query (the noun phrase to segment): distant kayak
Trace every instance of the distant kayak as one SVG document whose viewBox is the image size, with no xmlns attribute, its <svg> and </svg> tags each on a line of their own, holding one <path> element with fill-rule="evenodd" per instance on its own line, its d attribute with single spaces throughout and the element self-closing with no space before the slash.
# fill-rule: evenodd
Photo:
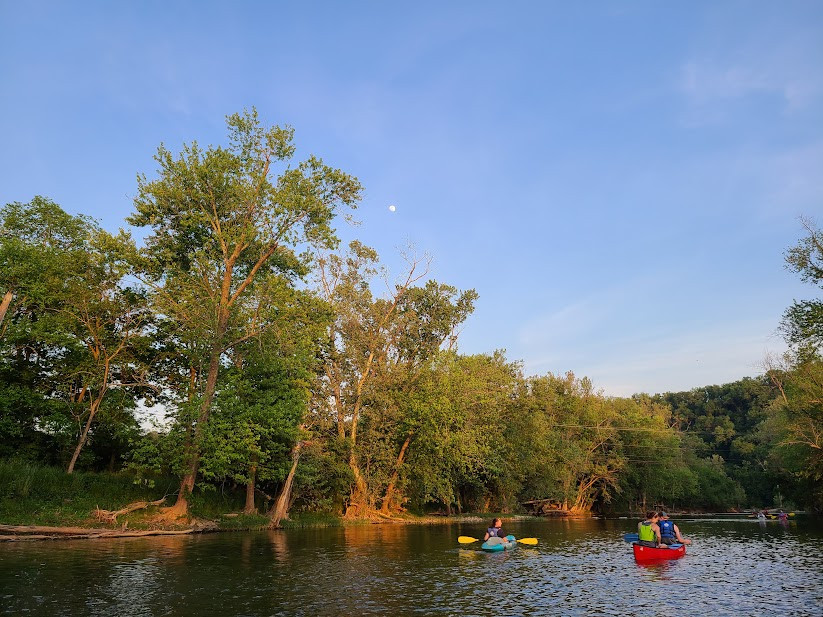
<svg viewBox="0 0 823 617">
<path fill-rule="evenodd" d="M 649 561 L 671 559 L 677 559 L 686 555 L 686 546 L 682 544 L 674 544 L 666 548 L 660 548 L 643 546 L 635 543 L 633 547 L 634 556 L 637 561 Z"/>
<path fill-rule="evenodd" d="M 481 546 L 482 549 L 489 552 L 498 552 L 511 549 L 517 546 L 517 542 L 515 536 L 509 535 L 504 538 L 491 537 L 485 542 Z"/>
</svg>

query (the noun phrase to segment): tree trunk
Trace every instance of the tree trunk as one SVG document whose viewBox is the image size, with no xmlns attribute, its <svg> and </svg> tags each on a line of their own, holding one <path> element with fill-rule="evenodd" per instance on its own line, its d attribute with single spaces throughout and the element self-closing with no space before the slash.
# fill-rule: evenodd
<svg viewBox="0 0 823 617">
<path fill-rule="evenodd" d="M 2 301 L 0 304 L 0 326 L 2 323 L 9 307 L 13 296 L 12 290 L 8 290 L 4 295 Z"/>
<path fill-rule="evenodd" d="M 294 478 L 298 464 L 302 442 L 297 442 L 292 451 L 292 465 L 288 475 L 275 504 L 270 512 L 271 527 L 279 527 L 281 520 L 287 517 L 293 483 Z"/>
<path fill-rule="evenodd" d="M 175 504 L 164 511 L 163 517 L 169 520 L 188 517 L 188 496 L 192 493 L 199 467 L 200 447 L 201 437 L 209 416 L 211 404 L 215 393 L 219 369 L 220 356 L 222 355 L 222 334 L 212 345 L 209 367 L 203 399 L 195 428 L 190 450 L 188 454 L 188 468 L 181 480 L 181 484 Z M 225 332 L 225 322 L 221 316 L 222 331 Z"/>
<path fill-rule="evenodd" d="M 372 509 L 368 486 L 361 472 L 354 452 L 352 451 L 349 458 L 349 465 L 354 477 L 355 482 L 350 495 L 350 501 L 344 516 L 347 518 L 363 518 L 367 516 Z"/>
<path fill-rule="evenodd" d="M 410 443 L 413 434 L 409 433 L 400 450 L 396 462 L 392 475 L 387 486 L 385 494 L 382 501 L 381 510 L 384 514 L 388 514 L 390 510 L 392 500 L 394 496 L 395 487 L 399 477 L 399 470 L 403 463 L 405 455 Z"/>
<path fill-rule="evenodd" d="M 101 403 L 104 392 L 101 392 L 97 398 L 91 402 L 89 410 L 89 416 L 80 435 L 78 442 L 68 466 L 67 470 L 67 474 L 72 474 L 80 453 L 86 442 L 91 425 Z"/>
<path fill-rule="evenodd" d="M 249 471 L 249 480 L 246 485 L 246 500 L 244 510 L 243 509 L 244 514 L 252 514 L 256 513 L 255 500 L 255 490 L 257 467 L 257 457 L 253 457 L 252 460 Z"/>
</svg>

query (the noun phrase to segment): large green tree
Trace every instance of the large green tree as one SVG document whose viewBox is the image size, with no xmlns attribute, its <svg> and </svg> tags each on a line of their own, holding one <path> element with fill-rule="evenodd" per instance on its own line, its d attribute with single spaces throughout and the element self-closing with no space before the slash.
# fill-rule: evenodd
<svg viewBox="0 0 823 617">
<path fill-rule="evenodd" d="M 787 341 L 791 347 L 781 360 L 772 362 L 767 374 L 780 392 L 773 408 L 772 429 L 779 437 L 783 465 L 803 484 L 802 499 L 823 512 L 823 406 L 823 358 L 820 353 L 823 342 L 823 299 L 814 298 L 809 300 L 796 301 L 787 309 L 781 325 Z M 823 288 L 823 233 L 811 219 L 802 218 L 801 223 L 807 233 L 786 255 L 787 267 L 800 275 L 802 280 L 818 288 Z"/>
<path fill-rule="evenodd" d="M 309 257 L 303 250 L 308 246 L 334 247 L 336 240 L 332 224 L 339 207 L 355 207 L 361 190 L 358 180 L 312 156 L 294 165 L 293 129 L 262 126 L 254 109 L 228 117 L 229 146 L 201 148 L 195 143 L 185 146 L 177 158 L 162 145 L 155 158 L 159 166 L 155 180 L 140 175 L 132 224 L 151 229 L 138 260 L 140 276 L 151 289 L 157 312 L 196 334 L 207 357 L 203 384 L 177 503 L 165 513 L 171 518 L 188 515 L 188 497 L 194 486 L 200 459 L 201 441 L 209 419 L 221 369 L 231 348 L 259 336 L 265 326 L 252 318 L 268 299 L 257 290 L 270 274 L 291 278 L 306 274 Z"/>
<path fill-rule="evenodd" d="M 66 470 L 71 474 L 100 414 L 112 409 L 110 421 L 119 418 L 128 423 L 121 411 L 134 406 L 136 385 L 145 386 L 144 327 L 149 319 L 142 294 L 124 285 L 130 267 L 121 257 L 129 252 L 130 238 L 124 234 L 112 236 L 87 217 L 69 215 L 48 199 L 37 197 L 28 204 L 8 204 L 0 214 L 0 260 L 3 264 L 0 283 L 5 288 L 2 343 L 8 361 L 15 366 L 21 376 L 30 375 L 25 385 L 43 397 L 50 412 L 33 420 L 39 431 L 58 436 L 62 433 L 68 443 L 73 438 L 75 444 Z M 31 393 L 25 400 L 31 404 L 37 398 Z"/>
</svg>

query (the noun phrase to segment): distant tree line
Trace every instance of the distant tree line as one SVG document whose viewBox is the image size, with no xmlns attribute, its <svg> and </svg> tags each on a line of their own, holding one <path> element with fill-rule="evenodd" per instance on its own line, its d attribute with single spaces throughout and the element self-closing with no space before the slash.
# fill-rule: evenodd
<svg viewBox="0 0 823 617">
<path fill-rule="evenodd" d="M 515 511 L 538 499 L 573 513 L 641 508 L 661 503 L 705 510 L 785 504 L 822 509 L 823 305 L 819 299 L 794 302 L 780 326 L 791 346 L 785 357 L 771 359 L 762 377 L 685 392 L 615 398 L 599 393 L 588 379 L 567 375 L 528 376 L 501 352 L 465 356 L 457 350 L 458 331 L 474 309 L 478 294 L 429 279 L 427 259 L 407 254 L 407 269 L 390 281 L 374 250 L 356 241 L 341 250 L 332 224 L 361 198 L 358 180 L 312 156 L 296 163 L 292 129 L 263 126 L 253 110 L 228 117 L 228 146 L 202 148 L 193 142 L 176 155 L 160 146 L 152 179 L 141 174 L 130 223 L 144 238 L 139 247 L 128 232 L 108 233 L 87 215 L 72 216 L 44 196 L 4 206 L 0 214 L 0 454 L 76 470 L 122 470 L 143 477 L 172 473 L 180 482 L 175 504 L 164 512 L 169 519 L 189 515 L 191 493 L 228 484 L 245 492 L 247 513 L 264 506 L 275 525 L 292 510 L 331 512 L 353 518 L 393 517 L 400 511 Z M 817 288 L 823 284 L 821 233 L 812 221 L 803 220 L 808 235 L 786 254 L 788 267 Z M 161 409 L 168 420 L 153 430 L 139 424 L 140 411 Z"/>
</svg>

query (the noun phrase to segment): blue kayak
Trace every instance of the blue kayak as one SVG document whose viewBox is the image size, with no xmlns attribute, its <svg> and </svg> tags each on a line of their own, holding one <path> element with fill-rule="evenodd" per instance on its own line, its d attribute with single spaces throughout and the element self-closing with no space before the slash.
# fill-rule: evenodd
<svg viewBox="0 0 823 617">
<path fill-rule="evenodd" d="M 517 543 L 515 536 L 509 535 L 504 538 L 492 537 L 481 545 L 482 549 L 489 552 L 498 552 L 510 549 L 516 547 Z"/>
</svg>

